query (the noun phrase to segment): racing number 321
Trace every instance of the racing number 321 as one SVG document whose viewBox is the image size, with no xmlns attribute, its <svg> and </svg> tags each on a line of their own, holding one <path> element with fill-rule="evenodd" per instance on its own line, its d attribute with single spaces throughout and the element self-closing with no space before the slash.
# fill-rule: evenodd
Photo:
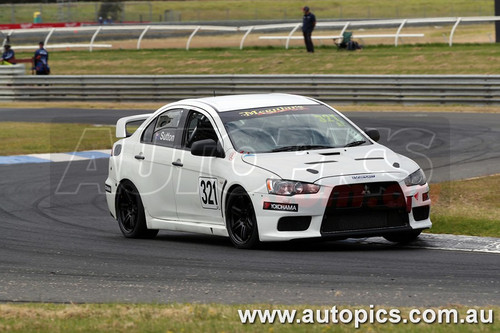
<svg viewBox="0 0 500 333">
<path fill-rule="evenodd" d="M 199 177 L 199 192 L 201 203 L 203 208 L 214 209 L 218 209 L 217 190 L 217 179 L 213 178 L 203 178 Z"/>
</svg>

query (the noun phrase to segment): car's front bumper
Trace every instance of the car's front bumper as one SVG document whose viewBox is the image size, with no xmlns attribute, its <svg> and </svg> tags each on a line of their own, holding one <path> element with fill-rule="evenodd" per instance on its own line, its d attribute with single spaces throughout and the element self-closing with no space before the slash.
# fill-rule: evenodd
<svg viewBox="0 0 500 333">
<path fill-rule="evenodd" d="M 290 197 L 256 193 L 252 195 L 259 231 L 260 241 L 283 241 L 306 238 L 343 238 L 380 236 L 394 232 L 428 229 L 432 226 L 430 219 L 430 202 L 428 185 L 407 187 L 403 184 L 395 182 L 369 183 L 333 186 L 323 186 L 318 194 L 308 195 L 297 195 Z"/>
</svg>

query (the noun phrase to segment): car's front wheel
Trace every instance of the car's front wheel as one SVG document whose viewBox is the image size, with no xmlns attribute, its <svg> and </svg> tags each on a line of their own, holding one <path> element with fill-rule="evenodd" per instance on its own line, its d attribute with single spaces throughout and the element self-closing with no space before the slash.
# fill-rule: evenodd
<svg viewBox="0 0 500 333">
<path fill-rule="evenodd" d="M 117 218 L 120 229 L 124 236 L 128 238 L 153 238 L 157 235 L 159 230 L 147 228 L 143 204 L 137 189 L 131 182 L 125 181 L 118 187 L 116 196 Z"/>
<path fill-rule="evenodd" d="M 243 188 L 237 187 L 229 194 L 227 203 L 226 216 L 226 224 L 229 236 L 231 241 L 236 248 L 247 249 L 255 247 L 259 242 L 257 222 L 251 198 Z"/>
<path fill-rule="evenodd" d="M 415 230 L 411 231 L 407 231 L 401 232 L 391 233 L 384 235 L 384 238 L 389 241 L 399 243 L 408 243 L 413 241 L 417 239 L 420 234 L 421 234 L 422 230 Z"/>
</svg>

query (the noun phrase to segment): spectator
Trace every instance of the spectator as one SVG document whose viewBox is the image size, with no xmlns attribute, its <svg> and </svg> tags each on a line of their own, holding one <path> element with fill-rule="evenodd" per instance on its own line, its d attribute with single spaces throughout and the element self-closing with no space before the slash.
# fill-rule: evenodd
<svg viewBox="0 0 500 333">
<path fill-rule="evenodd" d="M 304 17 L 303 15 L 303 20 L 302 29 L 307 52 L 313 53 L 314 51 L 314 47 L 311 36 L 316 24 L 316 19 L 315 15 L 311 12 L 310 11 L 310 7 L 306 6 L 303 9 Z"/>
<path fill-rule="evenodd" d="M 42 40 L 39 44 L 39 49 L 35 52 L 34 59 L 34 68 L 36 72 L 36 75 L 46 75 L 50 74 L 50 68 L 48 64 L 48 53 L 44 47 L 44 43 Z"/>
<path fill-rule="evenodd" d="M 4 50 L 0 63 L 2 65 L 10 65 L 15 64 L 15 52 L 12 50 L 10 45 L 9 44 L 5 44 L 4 46 Z"/>
</svg>

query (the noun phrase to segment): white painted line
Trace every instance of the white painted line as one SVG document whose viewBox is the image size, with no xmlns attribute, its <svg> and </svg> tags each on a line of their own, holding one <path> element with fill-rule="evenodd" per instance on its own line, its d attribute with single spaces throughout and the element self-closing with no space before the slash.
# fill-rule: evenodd
<svg viewBox="0 0 500 333">
<path fill-rule="evenodd" d="M 53 162 L 61 162 L 76 161 L 87 160 L 87 158 L 82 157 L 66 153 L 47 153 L 43 154 L 31 154 L 27 155 L 30 156 L 49 160 Z"/>
<path fill-rule="evenodd" d="M 0 156 L 0 165 L 18 164 L 35 163 L 63 162 L 68 162 L 88 160 L 106 158 L 110 158 L 111 149 L 102 149 L 100 150 L 95 150 L 75 152 L 55 153 L 43 153 L 23 155 Z"/>
<path fill-rule="evenodd" d="M 402 246 L 410 248 L 428 249 L 435 250 L 460 251 L 465 252 L 477 252 L 495 254 L 500 254 L 500 238 L 471 236 L 443 234 L 436 234 L 422 233 L 416 241 L 410 243 Z M 365 244 L 392 245 L 396 244 L 379 237 L 374 238 L 368 238 L 356 241 Z"/>
</svg>

